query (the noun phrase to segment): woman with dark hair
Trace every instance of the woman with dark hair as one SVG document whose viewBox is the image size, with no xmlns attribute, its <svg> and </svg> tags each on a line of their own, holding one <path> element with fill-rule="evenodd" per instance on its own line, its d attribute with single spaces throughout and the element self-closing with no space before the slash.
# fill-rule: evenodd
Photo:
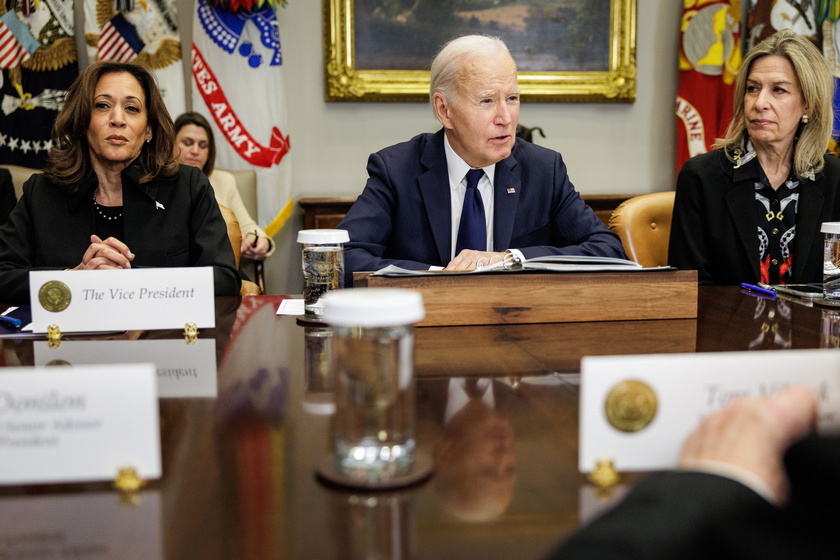
<svg viewBox="0 0 840 560">
<path fill-rule="evenodd" d="M 175 121 L 175 156 L 181 164 L 190 165 L 200 168 L 208 177 L 213 188 L 217 202 L 231 209 L 236 217 L 242 233 L 241 255 L 254 260 L 261 260 L 274 253 L 275 243 L 257 224 L 246 209 L 232 174 L 215 168 L 216 150 L 214 136 L 209 123 L 200 113 L 188 112 L 179 116 Z"/>
<path fill-rule="evenodd" d="M 29 302 L 28 272 L 37 269 L 93 270 L 98 269 L 128 269 L 134 266 L 156 267 L 213 266 L 216 296 L 239 294 L 240 281 L 224 223 L 206 177 L 197 169 L 179 165 L 172 154 L 174 128 L 153 75 L 140 65 L 102 61 L 90 65 L 69 88 L 64 106 L 58 116 L 52 132 L 52 146 L 44 173 L 35 174 L 24 184 L 23 195 L 0 232 L 0 296 L 7 303 Z"/>
</svg>

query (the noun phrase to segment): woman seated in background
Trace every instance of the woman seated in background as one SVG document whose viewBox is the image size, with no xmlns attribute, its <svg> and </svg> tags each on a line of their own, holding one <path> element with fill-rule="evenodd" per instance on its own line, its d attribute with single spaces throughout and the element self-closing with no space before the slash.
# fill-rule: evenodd
<svg viewBox="0 0 840 560">
<path fill-rule="evenodd" d="M 733 117 L 724 139 L 717 140 L 717 149 L 686 161 L 678 177 L 669 251 L 669 265 L 698 271 L 700 284 L 737 284 L 743 282 L 762 282 L 768 284 L 822 282 L 823 258 L 822 222 L 840 221 L 840 159 L 826 153 L 833 124 L 832 100 L 835 82 L 821 53 L 805 38 L 783 29 L 765 40 L 747 54 L 736 76 Z"/>
<path fill-rule="evenodd" d="M 52 130 L 52 146 L 43 173 L 34 174 L 24 185 L 22 196 L 0 233 L 0 299 L 11 304 L 29 302 L 29 271 L 36 269 L 129 269 L 136 266 L 153 267 L 213 266 L 215 295 L 238 295 L 240 280 L 224 222 L 207 178 L 198 169 L 179 165 L 172 154 L 175 131 L 152 73 L 139 65 L 100 61 L 89 66 L 72 84 Z"/>
<path fill-rule="evenodd" d="M 217 202 L 231 209 L 236 217 L 242 233 L 241 255 L 254 260 L 262 260 L 273 253 L 275 249 L 274 241 L 258 226 L 246 209 L 239 192 L 233 175 L 225 171 L 214 169 L 216 151 L 214 137 L 208 121 L 200 114 L 193 112 L 187 112 L 178 117 L 175 122 L 176 139 L 174 148 L 176 157 L 180 163 L 197 167 L 207 175 L 214 190 Z"/>
</svg>

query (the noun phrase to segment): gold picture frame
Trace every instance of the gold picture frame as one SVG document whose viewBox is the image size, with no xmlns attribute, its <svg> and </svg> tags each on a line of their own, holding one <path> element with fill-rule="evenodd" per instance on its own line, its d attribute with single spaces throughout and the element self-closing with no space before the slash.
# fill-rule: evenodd
<svg viewBox="0 0 840 560">
<path fill-rule="evenodd" d="M 547 71 L 523 71 L 520 64 L 519 81 L 523 101 L 550 102 L 594 102 L 629 103 L 635 101 L 636 89 L 636 0 L 609 0 L 609 46 L 604 51 L 603 68 L 595 70 Z M 370 102 L 388 101 L 411 102 L 428 100 L 429 70 L 375 69 L 357 67 L 354 4 L 357 0 L 324 0 L 325 101 Z M 581 6 L 597 5 L 584 0 Z M 472 31 L 466 26 L 462 35 Z"/>
</svg>

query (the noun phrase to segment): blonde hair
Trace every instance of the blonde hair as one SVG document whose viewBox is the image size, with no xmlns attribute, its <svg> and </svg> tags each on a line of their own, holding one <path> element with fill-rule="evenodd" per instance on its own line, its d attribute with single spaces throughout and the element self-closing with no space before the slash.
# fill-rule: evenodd
<svg viewBox="0 0 840 560">
<path fill-rule="evenodd" d="M 809 111 L 809 124 L 800 125 L 798 140 L 794 146 L 793 169 L 797 177 L 802 178 L 821 170 L 824 165 L 824 158 L 832 132 L 834 116 L 833 111 L 834 80 L 823 56 L 809 40 L 787 29 L 782 29 L 757 45 L 747 54 L 737 74 L 733 102 L 733 118 L 724 137 L 716 140 L 715 146 L 723 147 L 728 158 L 732 161 L 746 152 L 746 142 L 748 138 L 744 105 L 747 78 L 755 61 L 766 56 L 781 56 L 788 60 L 794 68 L 805 104 Z"/>
</svg>

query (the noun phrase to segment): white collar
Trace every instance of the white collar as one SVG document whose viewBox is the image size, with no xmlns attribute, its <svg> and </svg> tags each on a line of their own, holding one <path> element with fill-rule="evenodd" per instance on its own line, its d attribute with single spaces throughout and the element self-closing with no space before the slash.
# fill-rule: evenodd
<svg viewBox="0 0 840 560">
<path fill-rule="evenodd" d="M 463 180 L 466 174 L 471 168 L 455 151 L 452 147 L 444 130 L 444 148 L 450 185 L 453 190 L 456 190 Z M 494 181 L 495 169 L 496 163 L 482 168 L 492 187 Z"/>
</svg>

